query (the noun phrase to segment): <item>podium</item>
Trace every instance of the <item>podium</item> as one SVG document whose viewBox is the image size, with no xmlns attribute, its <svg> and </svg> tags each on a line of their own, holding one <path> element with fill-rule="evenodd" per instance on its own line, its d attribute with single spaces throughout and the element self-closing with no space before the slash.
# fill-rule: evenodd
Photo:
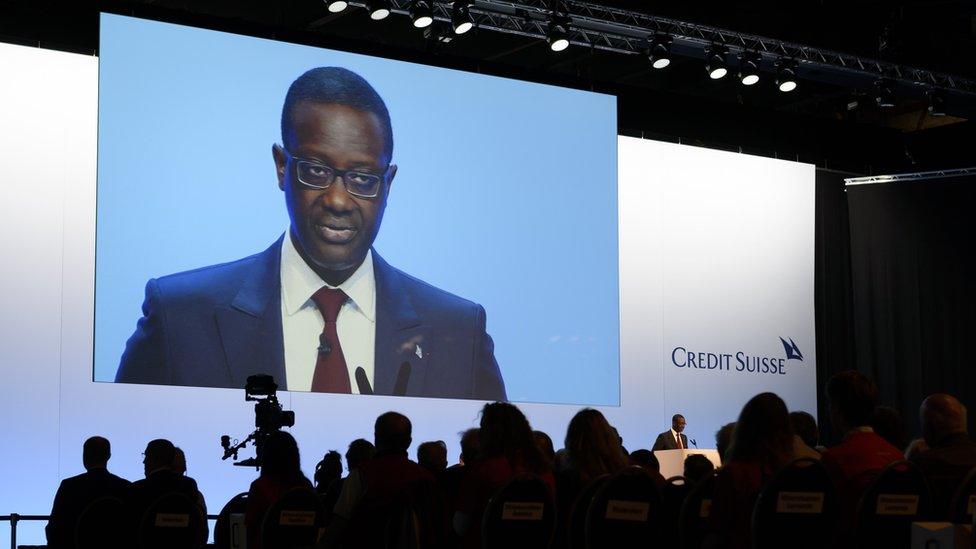
<svg viewBox="0 0 976 549">
<path fill-rule="evenodd" d="M 662 450 L 653 452 L 660 464 L 660 473 L 666 479 L 675 476 L 683 476 L 684 468 L 684 462 L 687 456 L 698 454 L 706 457 L 712 462 L 716 469 L 721 466 L 721 460 L 717 449 L 675 449 L 673 450 Z"/>
</svg>

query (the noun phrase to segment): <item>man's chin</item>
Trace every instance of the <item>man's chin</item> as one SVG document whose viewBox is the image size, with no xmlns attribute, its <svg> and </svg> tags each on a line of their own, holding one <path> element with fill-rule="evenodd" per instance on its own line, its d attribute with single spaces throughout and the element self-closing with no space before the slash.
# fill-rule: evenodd
<svg viewBox="0 0 976 549">
<path fill-rule="evenodd" d="M 356 269 L 364 261 L 366 253 L 353 255 L 349 255 L 341 257 L 332 257 L 319 255 L 311 258 L 316 271 L 323 272 L 321 271 L 340 273 Z"/>
</svg>

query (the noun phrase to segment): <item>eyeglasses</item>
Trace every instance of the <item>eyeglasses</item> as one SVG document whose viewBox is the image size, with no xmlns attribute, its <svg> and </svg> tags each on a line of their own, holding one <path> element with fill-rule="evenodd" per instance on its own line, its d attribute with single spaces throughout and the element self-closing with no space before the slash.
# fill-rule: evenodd
<svg viewBox="0 0 976 549">
<path fill-rule="evenodd" d="M 279 148 L 292 160 L 294 160 L 297 178 L 302 185 L 311 189 L 322 190 L 329 188 L 337 178 L 341 178 L 346 191 L 351 195 L 362 198 L 375 198 L 378 194 L 389 170 L 389 165 L 384 171 L 383 176 L 370 173 L 348 170 L 340 170 L 317 161 L 296 157 L 282 147 Z"/>
</svg>

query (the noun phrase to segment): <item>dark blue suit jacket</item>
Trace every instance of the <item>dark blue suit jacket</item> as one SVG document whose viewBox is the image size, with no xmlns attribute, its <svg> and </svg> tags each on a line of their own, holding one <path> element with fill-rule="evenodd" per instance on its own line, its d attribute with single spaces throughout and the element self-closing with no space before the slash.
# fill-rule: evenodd
<svg viewBox="0 0 976 549">
<path fill-rule="evenodd" d="M 259 373 L 271 374 L 286 389 L 280 294 L 280 239 L 264 252 L 233 262 L 152 279 L 147 284 L 142 317 L 126 345 L 115 382 L 211 387 L 243 388 L 247 377 Z M 376 292 L 376 314 L 374 394 L 392 395 L 401 363 L 409 360 L 411 367 L 406 396 L 494 400 L 506 400 L 506 391 L 493 352 L 493 343 L 485 328 L 486 321 L 483 307 L 429 285 L 390 266 L 373 251 Z"/>
</svg>

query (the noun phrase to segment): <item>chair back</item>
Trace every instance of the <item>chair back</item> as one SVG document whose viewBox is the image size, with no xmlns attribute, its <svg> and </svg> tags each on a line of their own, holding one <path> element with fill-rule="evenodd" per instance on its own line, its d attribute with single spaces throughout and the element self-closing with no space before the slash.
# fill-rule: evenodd
<svg viewBox="0 0 976 549">
<path fill-rule="evenodd" d="M 204 543 L 206 523 L 202 512 L 196 504 L 185 494 L 174 492 L 159 497 L 144 513 L 139 523 L 136 536 L 138 546 L 142 549 L 196 549 Z"/>
<path fill-rule="evenodd" d="M 447 513 L 444 495 L 436 481 L 429 479 L 420 479 L 411 483 L 399 493 L 389 509 L 386 527 L 386 537 L 384 545 L 387 549 L 416 549 L 441 546 L 447 534 Z"/>
<path fill-rule="evenodd" d="M 612 476 L 598 489 L 589 506 L 586 517 L 585 534 L 586 549 L 600 549 L 608 547 L 653 547 L 661 542 L 663 523 L 661 494 L 656 483 L 649 473 L 643 469 L 635 466 L 626 468 Z"/>
<path fill-rule="evenodd" d="M 950 503 L 949 514 L 949 521 L 958 524 L 970 524 L 976 515 L 976 467 L 969 472 L 955 492 Z"/>
<path fill-rule="evenodd" d="M 758 496 L 753 512 L 751 529 L 754 549 L 769 549 L 789 546 L 798 549 L 820 549 L 834 546 L 834 537 L 839 517 L 839 505 L 834 487 L 826 470 L 820 462 L 811 458 L 800 458 L 787 464 L 768 480 Z"/>
<path fill-rule="evenodd" d="M 577 496 L 570 509 L 567 524 L 567 547 L 570 549 L 585 549 L 585 533 L 587 512 L 596 492 L 612 477 L 608 474 L 599 476 L 586 485 Z"/>
<path fill-rule="evenodd" d="M 128 519 L 127 509 L 123 501 L 116 497 L 106 496 L 94 500 L 82 511 L 75 526 L 74 539 L 74 547 L 81 549 L 92 547 L 107 549 L 122 549 L 129 545 L 124 528 L 118 527 Z"/>
<path fill-rule="evenodd" d="M 216 520 L 214 530 L 214 545 L 215 549 L 229 549 L 242 546 L 242 541 L 246 539 L 246 533 L 238 528 L 239 524 L 231 525 L 231 515 L 241 515 L 246 512 L 248 492 L 242 492 L 231 499 L 223 506 Z"/>
<path fill-rule="evenodd" d="M 487 504 L 482 521 L 482 549 L 507 549 L 522 548 L 547 549 L 551 544 L 555 530 L 556 518 L 555 504 L 548 484 L 536 475 L 523 473 L 513 477 L 495 492 Z"/>
<path fill-rule="evenodd" d="M 679 522 L 680 548 L 685 549 L 699 549 L 703 541 L 707 523 L 709 519 L 713 494 L 715 489 L 715 474 L 713 473 L 694 486 L 686 497 L 680 511 Z"/>
<path fill-rule="evenodd" d="M 693 483 L 681 475 L 667 478 L 661 492 L 663 501 L 662 512 L 662 524 L 666 526 L 662 533 L 664 542 L 666 547 L 678 547 L 680 543 L 680 516 L 682 507 L 686 498 L 693 488 Z"/>
<path fill-rule="evenodd" d="M 931 499 L 929 487 L 923 474 L 915 465 L 907 461 L 898 461 L 888 465 L 863 493 L 857 507 L 855 530 L 855 537 L 859 547 L 909 548 L 911 540 L 911 522 L 926 520 L 930 516 Z"/>
<path fill-rule="evenodd" d="M 324 522 L 324 510 L 316 493 L 310 488 L 298 487 L 289 490 L 270 506 L 263 519 L 261 526 L 260 538 L 263 549 L 290 549 L 301 547 L 313 546 L 317 541 Z"/>
</svg>

